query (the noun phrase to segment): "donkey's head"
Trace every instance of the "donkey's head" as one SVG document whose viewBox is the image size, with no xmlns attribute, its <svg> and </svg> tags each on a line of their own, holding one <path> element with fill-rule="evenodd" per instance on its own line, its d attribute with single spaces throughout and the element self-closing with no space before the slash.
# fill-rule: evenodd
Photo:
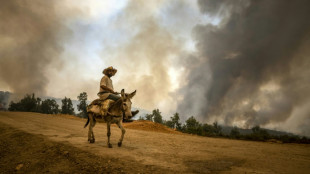
<svg viewBox="0 0 310 174">
<path fill-rule="evenodd" d="M 134 96 L 136 94 L 136 90 L 133 92 L 129 94 L 125 93 L 123 88 L 121 91 L 121 98 L 123 102 L 122 103 L 122 110 L 123 110 L 125 115 L 123 115 L 127 118 L 131 118 L 132 117 L 131 108 L 131 104 L 132 104 L 131 100 Z"/>
</svg>

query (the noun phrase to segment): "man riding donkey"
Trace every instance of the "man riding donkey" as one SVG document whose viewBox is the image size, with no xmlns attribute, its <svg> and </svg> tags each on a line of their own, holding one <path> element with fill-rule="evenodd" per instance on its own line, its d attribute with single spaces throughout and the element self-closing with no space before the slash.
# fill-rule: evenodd
<svg viewBox="0 0 310 174">
<path fill-rule="evenodd" d="M 102 111 L 103 115 L 107 115 L 111 102 L 114 102 L 121 98 L 119 95 L 119 93 L 114 91 L 113 85 L 112 82 L 111 77 L 115 75 L 117 71 L 117 69 L 115 69 L 111 66 L 103 70 L 103 72 L 104 76 L 102 78 L 100 82 L 100 89 L 98 95 L 100 100 L 106 102 L 103 102 Z M 125 117 L 123 121 L 126 122 L 130 122 L 132 121 L 131 118 Z M 135 110 L 137 111 L 132 111 L 132 117 L 136 115 L 139 111 L 140 110 Z M 111 100 L 108 100 L 109 99 Z"/>
<path fill-rule="evenodd" d="M 107 135 L 108 139 L 107 143 L 109 148 L 112 148 L 112 144 L 110 143 L 110 139 L 111 131 L 110 126 L 115 123 L 120 128 L 122 132 L 121 137 L 117 145 L 121 148 L 124 135 L 126 131 L 122 125 L 122 122 L 131 122 L 131 118 L 136 115 L 139 111 L 138 110 L 133 112 L 131 110 L 131 103 L 132 105 L 131 99 L 136 95 L 136 90 L 131 93 L 125 93 L 124 89 L 121 90 L 121 96 L 116 92 L 114 91 L 112 82 L 111 78 L 118 71 L 112 67 L 107 67 L 109 68 L 104 69 L 103 73 L 104 75 L 101 80 L 100 85 L 100 90 L 98 94 L 99 98 L 91 102 L 87 107 L 88 119 L 84 127 L 85 129 L 89 124 L 88 139 L 90 143 L 95 143 L 95 138 L 94 134 L 93 129 L 96 123 L 96 119 L 98 118 L 102 119 L 103 122 L 107 123 Z"/>
</svg>

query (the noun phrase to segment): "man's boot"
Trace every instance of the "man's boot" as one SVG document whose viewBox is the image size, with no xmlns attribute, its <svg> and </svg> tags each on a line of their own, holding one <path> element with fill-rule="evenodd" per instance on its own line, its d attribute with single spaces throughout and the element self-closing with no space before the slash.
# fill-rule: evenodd
<svg viewBox="0 0 310 174">
<path fill-rule="evenodd" d="M 132 115 L 132 117 L 133 117 L 140 112 L 138 111 L 140 110 L 135 110 L 137 111 L 131 111 Z"/>
<path fill-rule="evenodd" d="M 124 117 L 123 122 L 133 122 L 133 120 L 131 118 L 135 116 L 135 115 L 139 113 L 139 110 L 135 110 L 137 111 L 131 111 L 132 115 L 132 117 L 130 118 L 125 118 Z"/>
</svg>

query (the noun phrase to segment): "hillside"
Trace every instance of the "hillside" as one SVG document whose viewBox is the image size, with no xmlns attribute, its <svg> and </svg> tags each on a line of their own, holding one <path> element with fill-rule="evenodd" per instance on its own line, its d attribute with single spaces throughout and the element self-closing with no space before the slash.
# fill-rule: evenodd
<svg viewBox="0 0 310 174">
<path fill-rule="evenodd" d="M 88 144 L 87 139 L 87 129 L 82 128 L 87 120 L 65 115 L 51 115 L 26 112 L 0 112 L 0 132 L 1 136 L 0 145 L 0 171 L 7 173 L 118 173 L 310 173 L 310 146 L 298 144 L 282 144 L 266 142 L 256 142 L 194 136 L 186 134 L 175 134 L 171 129 L 146 121 L 139 121 L 125 124 L 126 132 L 122 147 L 116 147 L 121 132 L 117 126 L 112 127 L 111 142 L 114 148 L 107 148 L 106 124 L 98 122 L 94 129 L 96 140 L 95 144 Z"/>
<path fill-rule="evenodd" d="M 183 134 L 177 131 L 167 127 L 161 124 L 152 122 L 147 120 L 138 120 L 130 123 L 125 123 L 124 126 L 126 128 L 139 130 L 148 131 L 159 132 L 163 133 L 176 134 Z"/>
</svg>

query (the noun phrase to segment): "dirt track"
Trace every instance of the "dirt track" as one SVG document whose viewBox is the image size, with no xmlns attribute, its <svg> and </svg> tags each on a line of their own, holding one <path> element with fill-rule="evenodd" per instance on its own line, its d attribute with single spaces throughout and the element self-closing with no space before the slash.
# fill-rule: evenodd
<svg viewBox="0 0 310 174">
<path fill-rule="evenodd" d="M 96 144 L 89 144 L 87 141 L 87 129 L 82 128 L 87 120 L 34 113 L 10 112 L 0 112 L 0 129 L 1 133 L 0 150 L 0 173 L 10 173 L 14 172 L 21 173 L 114 173 L 310 173 L 310 145 L 266 143 L 202 137 L 180 134 L 155 132 L 143 130 L 125 129 L 127 130 L 122 148 L 117 147 L 117 143 L 120 136 L 120 130 L 116 127 L 112 127 L 111 141 L 113 148 L 111 149 L 107 148 L 106 127 L 104 123 L 98 123 L 94 129 L 96 140 Z M 127 127 L 131 127 L 132 123 L 128 123 Z"/>
</svg>

